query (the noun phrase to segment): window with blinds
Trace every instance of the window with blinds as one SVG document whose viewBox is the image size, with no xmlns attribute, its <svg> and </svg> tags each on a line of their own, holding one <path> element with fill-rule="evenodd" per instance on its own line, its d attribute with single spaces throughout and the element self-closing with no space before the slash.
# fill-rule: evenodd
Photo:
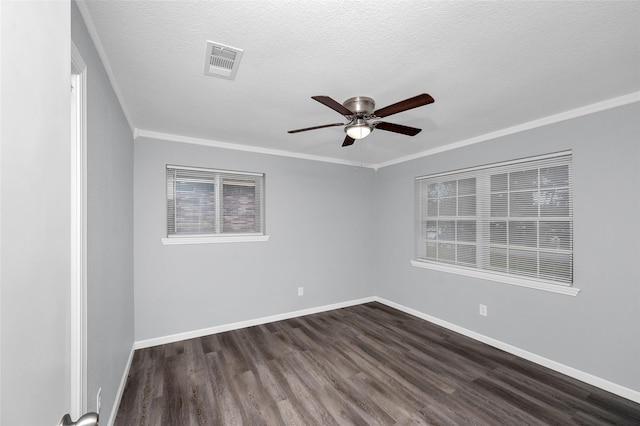
<svg viewBox="0 0 640 426">
<path fill-rule="evenodd" d="M 565 152 L 452 172 L 416 178 L 416 199 L 418 210 L 417 261 L 442 264 L 570 286 L 573 282 L 573 214 L 572 191 L 572 158 L 570 152 Z"/>
<path fill-rule="evenodd" d="M 256 173 L 235 172 L 167 165 L 166 170 L 167 196 L 167 237 L 191 236 L 264 235 L 264 175 Z"/>
</svg>

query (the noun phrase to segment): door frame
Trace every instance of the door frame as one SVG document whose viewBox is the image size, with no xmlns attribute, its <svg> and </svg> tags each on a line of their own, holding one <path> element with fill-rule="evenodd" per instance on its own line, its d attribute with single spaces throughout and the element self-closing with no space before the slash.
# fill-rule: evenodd
<svg viewBox="0 0 640 426">
<path fill-rule="evenodd" d="M 71 378 L 70 413 L 73 418 L 78 418 L 87 411 L 87 247 L 87 169 L 87 66 L 75 45 L 71 40 L 71 116 L 71 156 L 70 160 L 71 184 L 71 205 L 70 218 L 71 232 L 70 327 L 70 368 Z"/>
</svg>

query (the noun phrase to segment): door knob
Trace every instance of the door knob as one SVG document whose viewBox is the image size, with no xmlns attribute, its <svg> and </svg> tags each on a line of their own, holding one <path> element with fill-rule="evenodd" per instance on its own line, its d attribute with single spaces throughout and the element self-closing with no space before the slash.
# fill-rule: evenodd
<svg viewBox="0 0 640 426">
<path fill-rule="evenodd" d="M 94 412 L 90 412 L 85 414 L 79 418 L 76 422 L 73 422 L 69 414 L 65 414 L 61 420 L 58 426 L 98 426 L 99 414 Z"/>
</svg>

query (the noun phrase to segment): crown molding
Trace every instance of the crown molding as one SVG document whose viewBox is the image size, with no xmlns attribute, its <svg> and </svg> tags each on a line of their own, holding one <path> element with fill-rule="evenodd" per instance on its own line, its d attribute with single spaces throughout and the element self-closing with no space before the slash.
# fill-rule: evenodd
<svg viewBox="0 0 640 426">
<path fill-rule="evenodd" d="M 327 157 L 293 152 L 289 151 L 265 148 L 253 146 L 219 141 L 165 133 L 135 128 L 134 131 L 134 139 L 143 138 L 155 139 L 176 142 L 200 145 L 262 154 L 288 157 L 315 161 L 319 161 L 343 165 L 367 168 L 374 168 L 374 165 L 370 164 Z"/>
<path fill-rule="evenodd" d="M 451 143 L 381 163 L 365 163 L 334 158 L 252 146 L 172 134 L 140 129 L 135 127 L 127 108 L 95 26 L 86 5 L 84 0 L 77 0 L 76 3 L 108 78 L 135 139 L 143 137 L 236 150 L 250 152 L 338 164 L 366 168 L 370 168 L 374 170 L 429 156 L 521 132 L 626 105 L 640 101 L 640 91 L 617 97 L 549 116 L 471 138 Z"/>
<path fill-rule="evenodd" d="M 79 10 L 91 39 L 101 61 L 106 74 L 113 90 L 120 105 L 121 109 L 130 128 L 133 132 L 135 128 L 132 120 L 125 103 L 124 98 L 117 83 L 109 61 L 89 12 L 85 3 L 85 1 L 77 0 L 75 2 Z"/>
<path fill-rule="evenodd" d="M 576 118 L 598 112 L 637 102 L 640 102 L 640 91 L 567 111 L 507 128 L 452 143 L 439 147 L 417 153 L 386 162 L 376 164 L 372 167 L 376 170 L 381 168 L 440 153 L 483 142 L 505 136 Z"/>
<path fill-rule="evenodd" d="M 201 145 L 219 148 L 302 159 L 325 162 L 357 167 L 370 168 L 374 170 L 456 149 L 513 134 L 603 111 L 630 104 L 640 102 L 640 91 L 560 113 L 486 134 L 463 140 L 385 162 L 375 164 L 344 160 L 328 157 L 305 154 L 282 150 L 272 149 L 199 138 L 165 133 L 135 128 L 133 130 L 134 139 L 146 138 Z"/>
</svg>

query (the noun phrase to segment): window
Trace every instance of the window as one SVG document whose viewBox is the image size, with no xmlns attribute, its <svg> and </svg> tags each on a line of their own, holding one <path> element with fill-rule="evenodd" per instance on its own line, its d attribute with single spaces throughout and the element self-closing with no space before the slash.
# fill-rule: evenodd
<svg viewBox="0 0 640 426">
<path fill-rule="evenodd" d="M 573 282 L 573 222 L 571 152 L 550 155 L 417 178 L 416 187 L 418 214 L 417 239 L 417 261 L 425 264 L 416 266 L 442 265 L 447 270 L 468 270 L 485 272 L 494 276 L 523 278 L 548 284 L 571 286 Z"/>
<path fill-rule="evenodd" d="M 167 237 L 231 237 L 264 235 L 264 174 L 224 171 L 167 165 L 166 170 L 167 196 Z"/>
</svg>

